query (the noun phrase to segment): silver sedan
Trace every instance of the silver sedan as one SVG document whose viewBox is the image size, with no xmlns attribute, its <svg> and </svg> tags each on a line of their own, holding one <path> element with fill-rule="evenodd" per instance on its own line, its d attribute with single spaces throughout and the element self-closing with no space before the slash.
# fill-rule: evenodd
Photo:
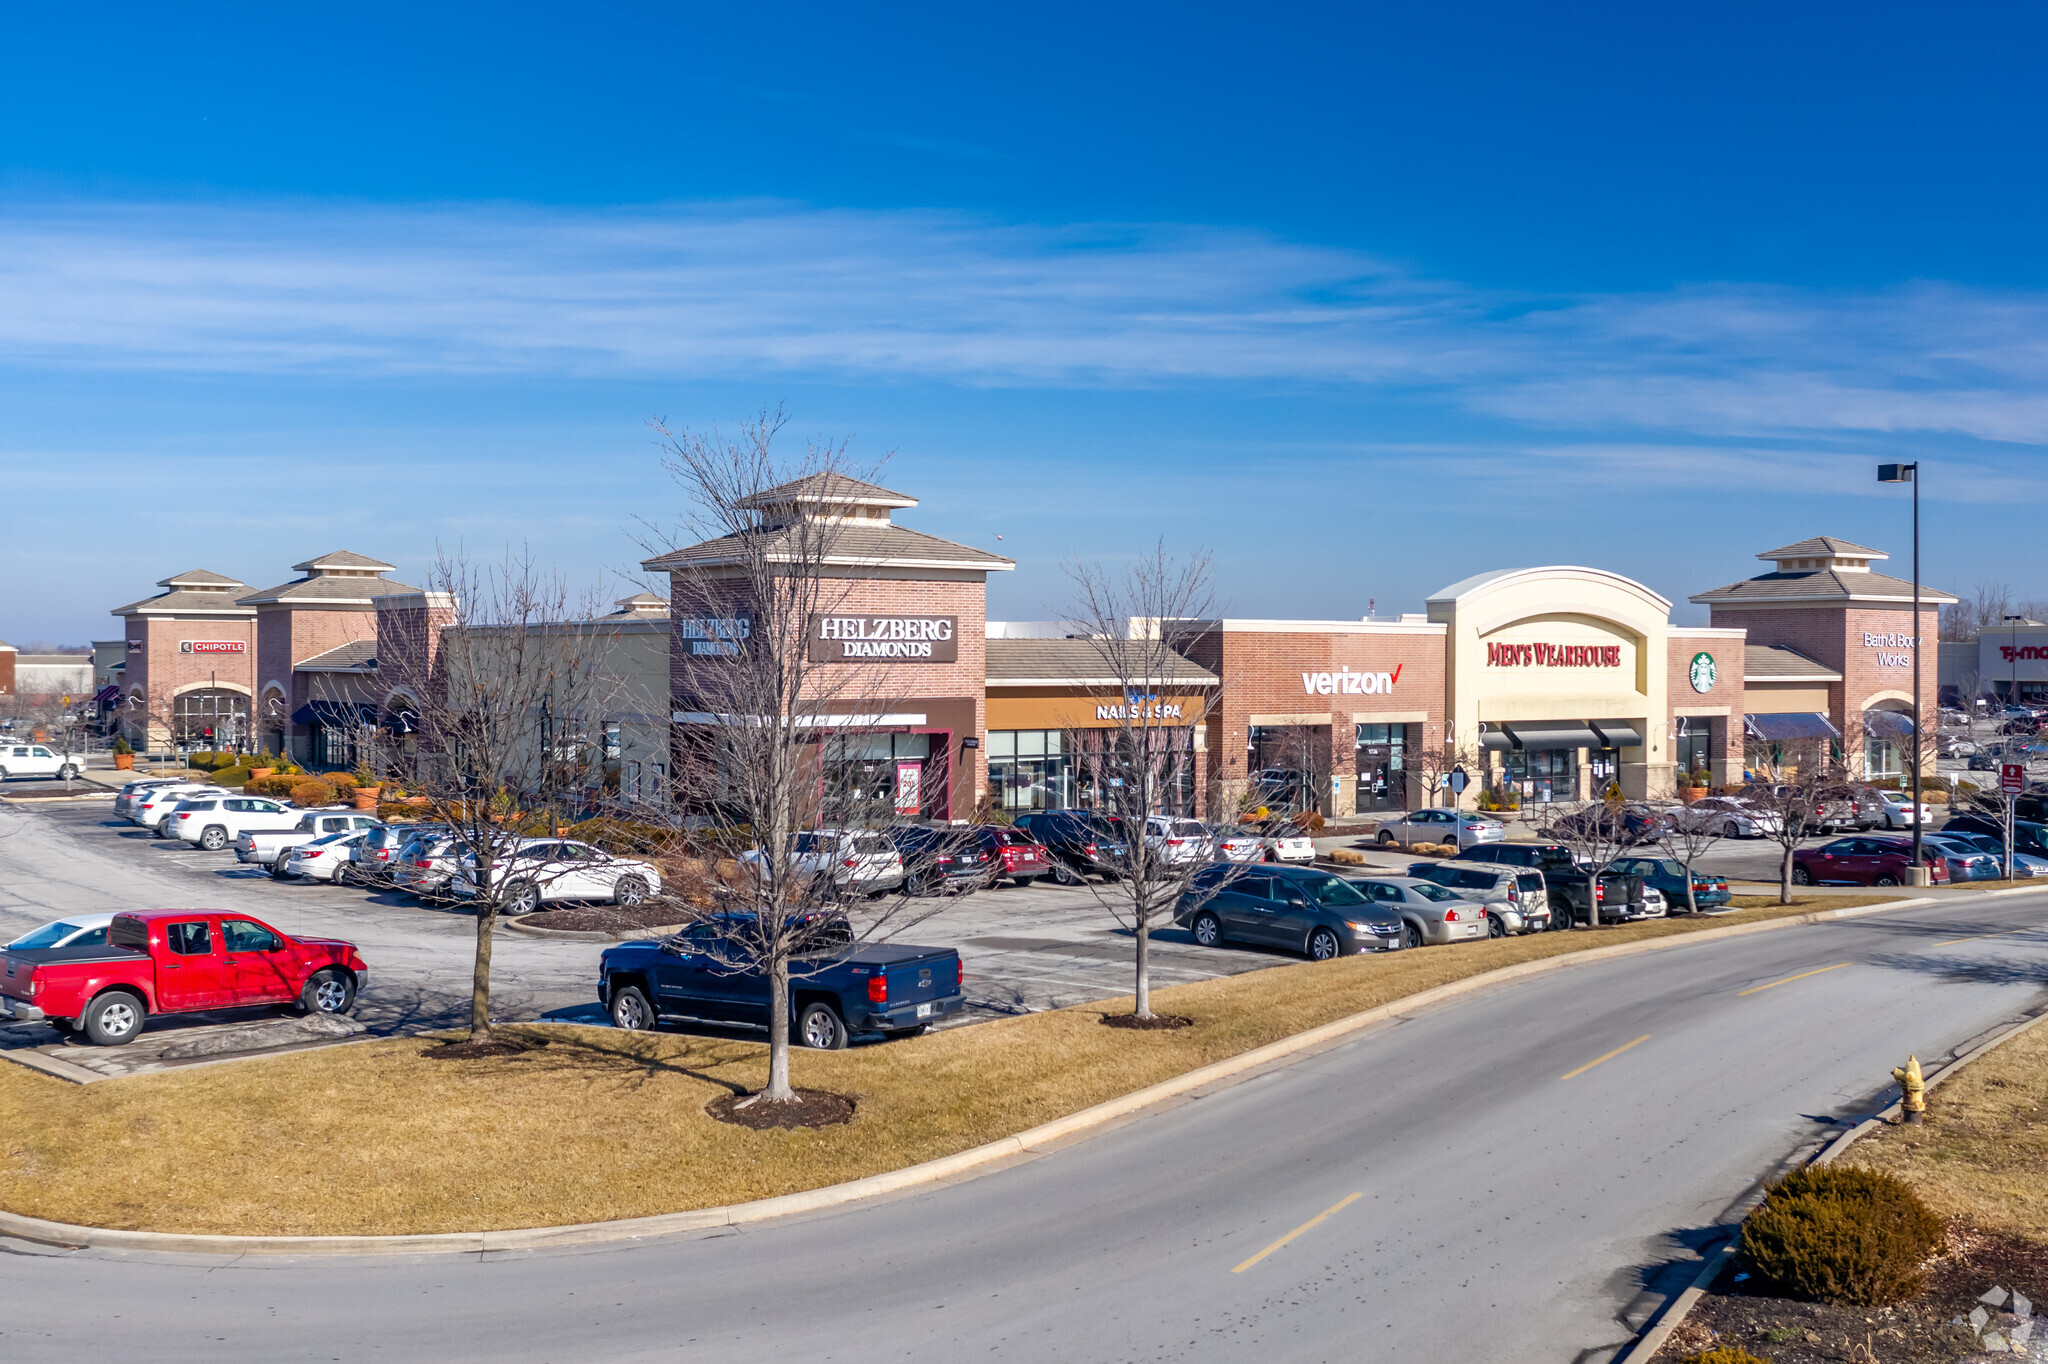
<svg viewBox="0 0 2048 1364">
<path fill-rule="evenodd" d="M 1432 882 L 1412 877 L 1350 878 L 1375 906 L 1398 915 L 1405 926 L 1405 947 L 1440 945 L 1485 939 L 1489 934 L 1489 920 L 1484 908 Z"/>
<path fill-rule="evenodd" d="M 1412 846 L 1418 843 L 1452 844 L 1461 851 L 1485 843 L 1499 842 L 1505 839 L 1505 827 L 1499 822 L 1471 812 L 1444 808 L 1428 808 L 1389 816 L 1379 821 L 1377 840 L 1382 846 Z"/>
</svg>

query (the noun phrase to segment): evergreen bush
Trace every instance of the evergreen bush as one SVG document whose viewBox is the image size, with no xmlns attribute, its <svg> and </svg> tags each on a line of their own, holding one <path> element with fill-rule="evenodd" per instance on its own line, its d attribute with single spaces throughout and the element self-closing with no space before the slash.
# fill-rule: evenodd
<svg viewBox="0 0 2048 1364">
<path fill-rule="evenodd" d="M 295 787 L 301 779 L 274 772 L 271 776 L 249 779 L 244 786 L 245 794 L 273 798 L 291 798 Z"/>
<path fill-rule="evenodd" d="M 301 777 L 291 788 L 290 797 L 294 804 L 303 807 L 332 804 L 336 797 L 335 789 L 327 782 L 314 778 Z"/>
<path fill-rule="evenodd" d="M 1745 1222 L 1742 1235 L 1742 1256 L 1764 1287 L 1785 1297 L 1845 1306 L 1878 1306 L 1899 1302 L 1920 1292 L 1924 1284 L 1923 1264 L 1941 1242 L 1945 1225 L 1905 1182 L 1890 1174 L 1851 1166 L 1826 1166 L 1793 1172 L 1769 1188 L 1762 1203 Z"/>
</svg>

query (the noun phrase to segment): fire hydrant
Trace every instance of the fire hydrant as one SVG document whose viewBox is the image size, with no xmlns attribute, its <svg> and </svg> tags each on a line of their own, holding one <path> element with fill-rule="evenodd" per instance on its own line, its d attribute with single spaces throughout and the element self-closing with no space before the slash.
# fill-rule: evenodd
<svg viewBox="0 0 2048 1364">
<path fill-rule="evenodd" d="M 1903 1115 L 1905 1123 L 1916 1124 L 1923 1122 L 1926 1108 L 1925 1095 L 1925 1085 L 1917 1056 L 1910 1056 L 1906 1068 L 1893 1068 L 1892 1075 L 1903 1091 Z"/>
</svg>

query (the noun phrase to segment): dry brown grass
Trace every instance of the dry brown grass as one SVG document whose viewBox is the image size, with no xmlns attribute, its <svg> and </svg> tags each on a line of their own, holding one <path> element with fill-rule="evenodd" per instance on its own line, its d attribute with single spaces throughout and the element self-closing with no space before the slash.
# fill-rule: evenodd
<svg viewBox="0 0 2048 1364">
<path fill-rule="evenodd" d="M 2048 1025 L 2042 1025 L 2002 1045 L 1929 1093 L 1927 1119 L 1922 1125 L 1886 1127 L 1852 1147 L 1844 1160 L 1895 1174 L 1913 1184 L 1928 1204 L 1945 1217 L 1960 1218 L 1985 1230 L 2003 1232 L 2037 1242 L 2048 1242 Z"/>
<path fill-rule="evenodd" d="M 924 1038 L 836 1053 L 797 1051 L 794 1082 L 859 1097 L 852 1123 L 813 1131 L 750 1131 L 711 1120 L 705 1103 L 734 1086 L 755 1087 L 765 1079 L 765 1046 L 751 1042 L 558 1026 L 518 1028 L 551 1044 L 524 1056 L 460 1063 L 426 1061 L 421 1040 L 381 1040 L 271 1058 L 75 1086 L 0 1063 L 0 1207 L 58 1221 L 169 1231 L 284 1234 L 401 1233 L 546 1225 L 629 1217 L 731 1203 L 832 1184 L 954 1153 L 1381 1003 L 1518 962 L 1843 904 L 1828 900 L 1694 921 L 1683 919 L 1285 967 L 1156 991 L 1155 1007 L 1195 1018 L 1194 1027 L 1157 1032 L 1103 1028 L 1099 1015 L 1129 1010 L 1128 999 L 945 1031 Z"/>
</svg>

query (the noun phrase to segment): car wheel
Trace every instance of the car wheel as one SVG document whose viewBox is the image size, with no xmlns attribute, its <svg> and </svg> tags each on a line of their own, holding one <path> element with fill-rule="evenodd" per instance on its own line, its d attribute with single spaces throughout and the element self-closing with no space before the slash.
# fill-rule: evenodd
<svg viewBox="0 0 2048 1364">
<path fill-rule="evenodd" d="M 199 841 L 202 848 L 208 851 L 219 851 L 227 845 L 228 840 L 224 829 L 220 826 L 210 826 L 203 832 Z"/>
<path fill-rule="evenodd" d="M 1341 953 L 1341 945 L 1334 932 L 1326 928 L 1319 928 L 1310 937 L 1307 950 L 1309 957 L 1318 962 L 1331 960 Z"/>
<path fill-rule="evenodd" d="M 345 886 L 362 884 L 363 879 L 352 863 L 341 863 L 336 868 L 333 874 L 333 879 L 336 884 Z"/>
<path fill-rule="evenodd" d="M 540 892 L 534 883 L 521 881 L 508 888 L 502 912 L 508 915 L 525 915 L 536 911 L 541 904 Z"/>
<path fill-rule="evenodd" d="M 1740 836 L 1740 827 L 1738 823 L 1731 820 L 1723 824 L 1722 832 L 1723 837 L 1730 838 L 1736 838 Z"/>
<path fill-rule="evenodd" d="M 353 979 L 347 973 L 328 968 L 317 973 L 308 980 L 302 990 L 300 1001 L 301 1012 L 308 1013 L 344 1014 L 350 1011 L 355 1000 L 355 987 Z"/>
<path fill-rule="evenodd" d="M 1013 878 L 1013 884 L 1020 888 L 1026 888 L 1033 884 L 1037 878 L 1034 876 L 1018 876 Z"/>
<path fill-rule="evenodd" d="M 288 876 L 282 857 L 273 861 L 269 868 L 269 875 L 275 880 L 286 880 Z"/>
<path fill-rule="evenodd" d="M 1083 883 L 1083 878 L 1064 862 L 1055 862 L 1052 873 L 1053 879 L 1057 884 L 1065 886 L 1076 886 Z"/>
<path fill-rule="evenodd" d="M 141 1029 L 145 1014 L 144 1006 L 136 996 L 122 991 L 111 991 L 98 997 L 90 1004 L 80 1020 L 85 1032 L 92 1043 L 104 1046 L 118 1045 L 133 1039 Z"/>
<path fill-rule="evenodd" d="M 1377 841 L 1381 847 L 1391 847 L 1395 845 L 1396 839 L 1390 831 L 1382 830 L 1378 832 Z"/>
<path fill-rule="evenodd" d="M 1813 884 L 1812 874 L 1808 869 L 1802 866 L 1795 866 L 1792 873 L 1793 884 L 1803 886 L 1809 886 Z"/>
<path fill-rule="evenodd" d="M 934 877 L 929 873 L 918 873 L 907 878 L 902 888 L 906 895 L 916 897 L 928 897 L 938 893 L 938 886 Z"/>
<path fill-rule="evenodd" d="M 1488 914 L 1488 936 L 1495 939 L 1506 938 L 1509 934 L 1503 919 L 1495 914 Z"/>
<path fill-rule="evenodd" d="M 649 889 L 644 879 L 638 876 L 628 875 L 620 878 L 615 884 L 613 898 L 616 905 L 623 907 L 635 907 L 645 902 L 649 894 Z"/>
<path fill-rule="evenodd" d="M 656 1014 L 644 993 L 636 987 L 625 987 L 616 991 L 611 1002 L 609 1013 L 614 1026 L 622 1030 L 634 1031 L 654 1029 L 656 1022 Z"/>
<path fill-rule="evenodd" d="M 849 1040 L 846 1028 L 835 1009 L 830 1004 L 815 1002 L 804 1008 L 799 1017 L 798 1033 L 804 1045 L 813 1049 L 836 1050 L 846 1048 Z"/>
<path fill-rule="evenodd" d="M 79 774 L 76 766 L 72 764 L 64 764 L 57 774 L 58 779 L 67 781 L 75 778 Z"/>
<path fill-rule="evenodd" d="M 1424 939 L 1420 926 L 1412 922 L 1404 922 L 1404 942 L 1406 947 L 1410 949 L 1416 949 L 1424 946 Z"/>
<path fill-rule="evenodd" d="M 1894 875 L 1887 873 L 1880 873 L 1874 879 L 1874 885 L 1882 887 L 1895 887 L 1900 884 L 1899 879 Z"/>
<path fill-rule="evenodd" d="M 1220 945 L 1223 935 L 1219 918 L 1214 913 L 1204 912 L 1196 916 L 1192 926 L 1192 932 L 1196 942 L 1203 947 L 1215 947 Z"/>
</svg>

